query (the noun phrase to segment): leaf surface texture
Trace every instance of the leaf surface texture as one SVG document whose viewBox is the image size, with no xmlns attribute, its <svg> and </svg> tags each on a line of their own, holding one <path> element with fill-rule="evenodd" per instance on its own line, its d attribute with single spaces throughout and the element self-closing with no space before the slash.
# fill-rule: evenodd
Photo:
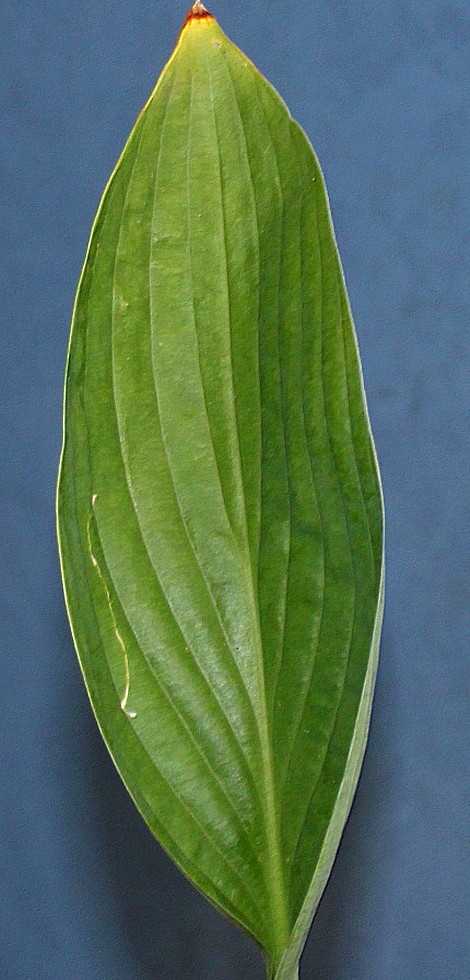
<svg viewBox="0 0 470 980">
<path fill-rule="evenodd" d="M 208 14 L 189 18 L 174 53 L 139 118 L 108 185 L 94 225 L 75 305 L 66 383 L 65 434 L 58 495 L 59 540 L 66 599 L 81 666 L 100 729 L 124 781 L 151 830 L 194 884 L 262 944 L 271 976 L 284 980 L 296 978 L 298 957 L 333 861 L 354 793 L 366 740 L 379 640 L 382 600 L 382 509 L 378 473 L 366 409 L 355 337 L 321 172 L 307 139 L 275 92 Z"/>
</svg>

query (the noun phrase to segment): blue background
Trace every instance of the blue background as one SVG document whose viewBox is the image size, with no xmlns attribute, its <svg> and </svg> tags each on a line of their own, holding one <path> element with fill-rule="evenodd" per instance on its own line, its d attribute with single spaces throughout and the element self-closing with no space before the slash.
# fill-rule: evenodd
<svg viewBox="0 0 470 980">
<path fill-rule="evenodd" d="M 468 0 L 213 0 L 213 11 L 227 31 L 277 87 L 314 142 L 325 172 L 361 347 L 372 421 L 382 469 L 388 514 L 388 592 L 382 656 L 370 743 L 358 797 L 304 957 L 304 980 L 469 980 L 468 772 L 469 500 L 469 340 L 465 262 L 468 246 L 468 75 L 464 74 L 470 39 Z M 79 0 L 8 0 L 0 12 L 3 46 L 0 94 L 6 128 L 0 147 L 3 195 L 1 225 L 2 471 L 2 668 L 0 716 L 3 779 L 1 821 L 3 898 L 0 973 L 5 980 L 257 980 L 263 969 L 255 948 L 200 897 L 167 860 L 132 807 L 100 740 L 79 674 L 64 613 L 55 547 L 53 501 L 60 441 L 62 379 L 72 301 L 91 222 L 105 182 L 135 118 L 173 46 L 186 8 L 173 0 Z"/>
</svg>

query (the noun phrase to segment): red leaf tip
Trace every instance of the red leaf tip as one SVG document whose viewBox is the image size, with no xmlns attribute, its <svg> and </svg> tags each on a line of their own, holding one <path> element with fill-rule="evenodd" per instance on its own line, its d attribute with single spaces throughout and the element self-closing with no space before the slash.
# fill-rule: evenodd
<svg viewBox="0 0 470 980">
<path fill-rule="evenodd" d="M 201 21 L 205 19 L 213 19 L 212 16 L 204 6 L 200 0 L 196 0 L 196 1 L 191 8 L 185 21 L 183 25 L 183 28 L 192 22 L 197 21 Z"/>
</svg>

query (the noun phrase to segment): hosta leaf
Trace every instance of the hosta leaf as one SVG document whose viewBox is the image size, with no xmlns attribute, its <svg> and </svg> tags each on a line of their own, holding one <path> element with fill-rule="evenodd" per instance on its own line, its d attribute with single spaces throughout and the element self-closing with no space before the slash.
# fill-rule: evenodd
<svg viewBox="0 0 470 980">
<path fill-rule="evenodd" d="M 356 784 L 366 740 L 379 639 L 382 599 L 382 529 L 381 498 L 353 328 L 321 173 L 308 141 L 274 90 L 226 38 L 212 17 L 197 3 L 183 30 L 176 49 L 139 118 L 105 192 L 94 225 L 75 306 L 66 384 L 65 435 L 58 499 L 60 548 L 67 605 L 82 669 L 100 729 L 124 781 L 149 826 L 178 865 L 208 897 L 252 934 L 265 950 L 270 975 L 287 980 L 297 977 L 298 958 L 333 861 Z"/>
</svg>

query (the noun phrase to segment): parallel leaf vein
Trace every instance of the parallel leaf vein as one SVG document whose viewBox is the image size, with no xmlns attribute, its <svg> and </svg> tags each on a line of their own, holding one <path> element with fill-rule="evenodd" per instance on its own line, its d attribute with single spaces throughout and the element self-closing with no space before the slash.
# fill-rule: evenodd
<svg viewBox="0 0 470 980">
<path fill-rule="evenodd" d="M 112 288 L 113 304 L 112 309 L 114 310 L 115 306 L 114 302 L 116 279 L 117 262 L 120 248 L 124 214 L 127 206 L 134 173 L 139 159 L 139 155 L 142 143 L 144 131 L 143 126 L 140 138 L 128 184 L 123 204 L 119 235 L 116 250 L 114 272 Z M 140 524 L 137 505 L 133 495 L 132 487 L 127 476 L 126 456 L 122 442 L 119 420 L 119 414 L 116 410 L 116 417 L 117 429 L 119 437 L 119 447 L 127 486 L 137 522 L 140 529 Z M 189 735 L 194 745 L 198 750 L 202 756 L 210 773 L 216 781 L 223 792 L 228 802 L 231 809 L 238 819 L 238 815 L 231 800 L 228 796 L 215 772 L 206 757 L 202 753 L 197 743 L 188 729 L 187 730 Z M 179 711 L 166 688 L 162 685 L 161 681 L 158 677 L 152 664 L 146 656 L 145 658 L 159 688 L 168 700 L 176 714 L 182 719 Z M 239 749 L 242 749 L 233 732 L 233 730 L 228 722 L 230 731 Z M 255 786 L 254 774 L 250 771 L 250 783 Z M 253 847 L 244 828 L 244 835 L 251 848 Z M 139 642 L 131 626 L 132 632 L 136 643 L 140 650 Z M 215 697 L 214 693 L 210 687 L 213 696 L 222 711 L 219 701 Z M 113 578 L 110 568 L 107 562 L 108 574 Z M 198 664 L 197 666 L 207 684 L 208 683 Z M 180 630 L 178 620 L 174 619 L 179 630 Z M 115 401 L 115 388 L 113 383 L 113 392 Z M 114 312 L 112 314 L 112 325 L 114 322 Z M 143 540 L 144 547 L 148 556 L 147 549 Z M 158 577 L 154 569 L 155 576 L 158 582 Z M 256 855 L 253 849 L 253 854 L 256 861 Z M 223 717 L 228 721 L 224 712 Z M 116 591 L 116 584 L 112 582 Z M 103 553 L 104 553 L 103 545 L 101 542 Z M 160 589 L 162 587 L 159 581 Z M 171 93 L 168 101 L 170 101 Z"/>
<path fill-rule="evenodd" d="M 293 851 L 292 870 L 295 866 L 295 861 L 302 837 L 309 809 L 322 774 L 335 729 L 335 724 L 342 700 L 350 658 L 352 653 L 352 647 L 355 625 L 357 605 L 356 592 L 356 579 L 354 575 L 354 599 L 353 614 L 351 620 L 349 647 L 341 687 L 334 714 L 330 735 L 323 754 L 323 763 L 312 786 L 304 812 L 304 815 Z M 349 541 L 351 561 L 354 567 L 354 558 L 351 540 L 350 522 L 342 487 L 337 467 L 336 456 L 333 449 L 325 394 L 323 358 L 322 358 L 320 374 L 322 395 L 324 408 L 324 416 L 331 457 L 336 474 Z M 322 242 L 317 209 L 317 231 L 319 246 L 320 270 L 320 300 L 322 304 L 323 288 Z M 321 304 L 320 323 L 320 332 L 322 351 L 324 347 L 324 320 L 323 307 Z M 316 191 L 318 200 L 318 184 L 316 184 Z"/>
</svg>

